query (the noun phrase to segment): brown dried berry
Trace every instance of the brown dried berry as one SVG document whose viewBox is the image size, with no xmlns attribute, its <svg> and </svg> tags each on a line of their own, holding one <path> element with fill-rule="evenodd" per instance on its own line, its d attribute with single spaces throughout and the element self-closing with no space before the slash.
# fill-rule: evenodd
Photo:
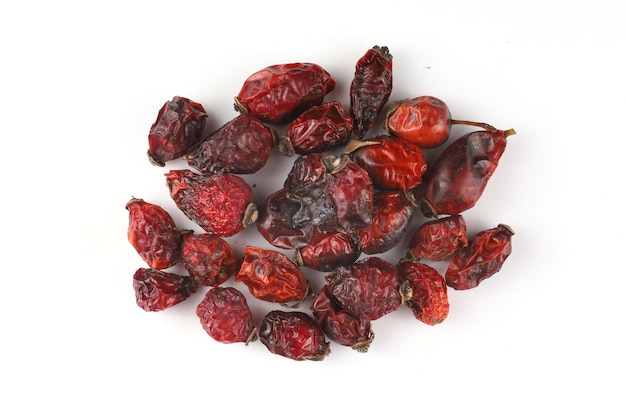
<svg viewBox="0 0 626 417">
<path fill-rule="evenodd" d="M 215 340 L 224 343 L 235 343 L 240 342 L 249 343 L 256 339 L 256 330 L 252 323 L 252 315 L 244 295 L 237 289 L 230 287 L 213 287 L 207 293 L 196 309 L 196 314 L 200 320 L 203 329 Z"/>
<path fill-rule="evenodd" d="M 233 249 L 226 241 L 218 236 L 206 233 L 200 234 L 187 233 L 183 235 L 183 240 L 181 248 L 181 258 L 184 266 L 191 276 L 195 278 L 201 285 L 210 286 L 216 286 L 221 284 L 228 280 L 234 273 L 237 267 L 237 263 Z"/>
<path fill-rule="evenodd" d="M 147 263 L 150 268 L 162 270 L 170 267 L 176 264 L 180 257 L 181 235 L 172 217 L 166 210 L 159 206 L 137 198 L 133 198 L 126 204 L 126 208 L 129 212 L 129 223 L 127 235 L 129 241 L 143 260 Z"/>
<path fill-rule="evenodd" d="M 197 288 L 197 283 L 191 276 L 183 276 L 158 270 L 146 268 L 139 268 L 135 273 L 133 277 L 133 286 L 137 305 L 146 311 L 160 311 L 177 304 L 187 299 Z"/>
</svg>

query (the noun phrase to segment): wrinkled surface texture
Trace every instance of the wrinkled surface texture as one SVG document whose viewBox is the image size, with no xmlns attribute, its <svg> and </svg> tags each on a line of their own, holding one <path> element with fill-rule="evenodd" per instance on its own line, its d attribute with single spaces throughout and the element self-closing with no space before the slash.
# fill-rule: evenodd
<svg viewBox="0 0 626 417">
<path fill-rule="evenodd" d="M 303 312 L 273 310 L 264 317 L 259 329 L 259 339 L 271 353 L 283 356 L 297 361 L 308 360 L 323 360 L 329 352 L 329 345 L 321 328 L 313 318 Z"/>
<path fill-rule="evenodd" d="M 153 269 L 166 269 L 176 264 L 180 257 L 181 236 L 171 215 L 164 209 L 157 205 L 133 198 L 127 203 L 126 207 L 129 212 L 128 240 L 143 260 Z"/>
<path fill-rule="evenodd" d="M 392 57 L 387 47 L 374 46 L 363 55 L 356 63 L 354 76 L 350 88 L 350 112 L 354 126 L 353 130 L 357 138 L 363 138 L 369 130 L 387 102 L 392 90 Z"/>
<path fill-rule="evenodd" d="M 403 261 L 398 267 L 398 273 L 403 286 L 408 285 L 410 289 L 408 298 L 404 300 L 404 304 L 410 308 L 417 319 L 429 325 L 435 325 L 440 323 L 447 318 L 449 311 L 449 304 L 445 279 L 437 270 L 425 264 L 414 261 Z"/>
<path fill-rule="evenodd" d="M 176 96 L 171 100 L 166 102 L 160 110 L 155 121 L 151 127 L 148 138 L 149 144 L 148 157 L 156 164 L 162 166 L 168 161 L 181 157 L 189 150 L 201 141 L 202 133 L 208 116 L 202 105 L 183 97 Z"/>
<path fill-rule="evenodd" d="M 196 309 L 196 313 L 204 330 L 214 339 L 223 343 L 227 343 L 248 342 L 255 330 L 252 321 L 252 315 L 244 295 L 236 289 L 231 287 L 214 287 L 209 290 Z"/>
<path fill-rule="evenodd" d="M 232 236 L 245 228 L 256 217 L 247 215 L 251 211 L 256 212 L 253 201 L 253 195 L 251 187 L 240 177 L 234 174 L 217 174 L 209 176 L 204 176 L 188 170 L 173 170 L 166 174 L 167 184 L 172 198 L 178 207 L 184 214 L 207 232 L 221 236 Z"/>
<path fill-rule="evenodd" d="M 417 260 L 423 258 L 435 261 L 441 261 L 450 257 L 460 249 L 466 246 L 468 242 L 465 221 L 462 215 L 452 215 L 446 217 L 429 221 L 422 224 L 415 232 L 411 238 L 408 249 L 411 256 Z"/>
<path fill-rule="evenodd" d="M 135 273 L 133 277 L 133 285 L 137 305 L 146 311 L 160 311 L 173 306 L 187 299 L 197 288 L 197 283 L 191 276 L 183 276 L 158 270 L 146 268 L 139 268 Z"/>
<path fill-rule="evenodd" d="M 361 252 L 353 238 L 349 235 L 343 232 L 338 231 L 323 235 L 313 241 L 306 246 L 298 250 L 298 257 L 300 264 L 315 270 L 328 272 L 339 266 L 351 264 L 357 260 Z"/>
<path fill-rule="evenodd" d="M 286 136 L 290 142 L 292 151 L 282 152 L 287 154 L 294 153 L 302 155 L 310 153 L 326 151 L 335 148 L 344 144 L 350 139 L 352 132 L 352 118 L 346 114 L 340 102 L 336 101 L 332 101 L 311 108 L 302 114 L 287 126 L 286 132 Z"/>
<path fill-rule="evenodd" d="M 451 260 L 445 275 L 447 285 L 457 290 L 464 290 L 473 288 L 477 286 L 485 279 L 490 277 L 501 269 L 502 265 L 511 253 L 512 247 L 511 241 L 514 233 L 511 228 L 505 225 L 500 225 L 495 228 L 483 231 L 470 240 L 467 246 L 458 252 Z"/>
<path fill-rule="evenodd" d="M 437 216 L 444 214 L 459 214 L 474 206 L 482 194 L 489 180 L 497 167 L 501 156 L 505 150 L 507 142 L 507 132 L 499 131 L 475 131 L 462 136 L 446 147 L 432 167 L 426 180 L 422 210 L 427 217 Z"/>
<path fill-rule="evenodd" d="M 329 339 L 344 346 L 349 346 L 361 352 L 366 352 L 374 338 L 371 326 L 371 322 L 365 318 L 351 313 L 340 306 L 329 291 L 327 286 L 324 286 L 311 305 L 311 310 L 315 319 L 320 325 Z"/>
<path fill-rule="evenodd" d="M 373 219 L 370 225 L 359 232 L 359 244 L 362 252 L 371 255 L 385 252 L 396 246 L 405 235 L 413 218 L 414 207 L 405 196 L 403 192 L 390 190 L 382 190 L 375 193 L 373 199 Z"/>
<path fill-rule="evenodd" d="M 441 100 L 431 96 L 422 96 L 406 100 L 398 104 L 387 117 L 386 128 L 393 135 L 413 143 L 423 148 L 434 148 L 444 143 L 449 137 L 452 123 L 451 114 L 446 104 Z"/>
<path fill-rule="evenodd" d="M 273 124 L 283 124 L 288 123 L 310 107 L 321 104 L 326 94 L 332 91 L 335 87 L 335 82 L 327 71 L 317 64 L 309 63 L 289 63 L 269 66 L 253 74 L 246 79 L 236 99 L 240 111 L 247 112 L 258 117 L 265 122 Z"/>
<path fill-rule="evenodd" d="M 262 123 L 258 118 L 248 114 L 242 114 L 227 123 L 207 137 L 200 145 L 189 153 L 186 157 L 188 164 L 204 174 L 226 173 L 249 174 L 257 171 L 267 163 L 274 141 L 274 132 Z"/>
<path fill-rule="evenodd" d="M 361 260 L 350 266 L 340 267 L 325 277 L 330 292 L 340 305 L 352 313 L 371 320 L 375 320 L 393 311 L 397 310 L 401 303 L 401 297 L 399 291 L 400 284 L 395 266 L 378 257 L 370 257 Z"/>
<path fill-rule="evenodd" d="M 188 273 L 198 281 L 201 285 L 210 286 L 216 286 L 222 284 L 236 272 L 237 264 L 234 252 L 231 246 L 223 239 L 215 235 L 206 233 L 200 234 L 187 233 L 183 235 L 183 240 L 181 254 L 181 258 L 184 266 Z"/>
<path fill-rule="evenodd" d="M 244 250 L 244 256 L 242 264 L 236 276 L 236 281 L 244 283 L 255 298 L 271 302 L 284 303 L 295 302 L 299 304 L 306 296 L 308 292 L 308 282 L 298 267 L 285 255 L 276 251 L 247 246 Z"/>
</svg>

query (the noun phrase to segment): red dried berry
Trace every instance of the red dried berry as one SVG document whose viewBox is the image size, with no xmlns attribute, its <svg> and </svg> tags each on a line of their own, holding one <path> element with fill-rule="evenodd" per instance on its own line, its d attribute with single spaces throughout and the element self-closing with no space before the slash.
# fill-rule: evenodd
<svg viewBox="0 0 626 417">
<path fill-rule="evenodd" d="M 196 313 L 204 330 L 214 339 L 219 342 L 226 343 L 234 343 L 243 342 L 247 344 L 255 340 L 257 336 L 256 329 L 252 323 L 252 315 L 244 295 L 236 289 L 231 287 L 213 287 L 207 293 L 196 309 Z"/>
<path fill-rule="evenodd" d="M 362 139 L 372 126 L 385 105 L 392 91 L 392 57 L 387 47 L 374 46 L 365 53 L 356 63 L 354 76 L 350 88 L 350 114 L 354 123 L 354 133 L 358 139 Z"/>
<path fill-rule="evenodd" d="M 359 232 L 359 245 L 362 252 L 371 255 L 385 252 L 395 247 L 405 235 L 412 220 L 415 208 L 401 191 L 387 190 L 380 190 L 375 193 L 373 199 L 373 219 L 370 225 Z"/>
<path fill-rule="evenodd" d="M 257 118 L 248 114 L 243 114 L 228 122 L 205 139 L 185 157 L 189 165 L 204 174 L 226 173 L 245 174 L 253 173 L 264 167 L 268 159 L 275 140 L 274 130 L 266 126 Z"/>
<path fill-rule="evenodd" d="M 400 282 L 395 266 L 378 257 L 369 257 L 356 262 L 352 265 L 338 268 L 333 272 L 325 277 L 330 292 L 340 305 L 351 313 L 371 320 L 375 320 L 397 309 L 401 304 L 401 297 L 399 291 Z"/>
<path fill-rule="evenodd" d="M 259 339 L 271 353 L 283 356 L 287 358 L 299 361 L 306 360 L 322 360 L 330 353 L 330 345 L 326 340 L 323 330 L 312 317 L 303 312 L 273 310 L 264 317 L 259 329 Z"/>
<path fill-rule="evenodd" d="M 335 82 L 327 71 L 317 64 L 309 63 L 290 63 L 269 66 L 256 72 L 246 79 L 239 93 L 235 99 L 235 109 L 243 113 L 249 113 L 258 117 L 265 122 L 273 124 L 282 124 L 290 122 L 303 112 L 313 106 L 321 104 L 326 94 L 332 91 L 335 87 Z"/>
<path fill-rule="evenodd" d="M 453 215 L 448 217 L 432 220 L 424 223 L 416 230 L 411 239 L 408 248 L 409 255 L 416 260 L 424 258 L 434 261 L 440 261 L 449 258 L 460 249 L 466 246 L 468 242 L 466 234 L 466 224 L 462 215 Z"/>
<path fill-rule="evenodd" d="M 486 230 L 478 234 L 468 242 L 467 246 L 456 253 L 451 260 L 445 275 L 447 285 L 457 290 L 464 290 L 473 288 L 477 286 L 485 279 L 490 277 L 500 270 L 504 263 L 511 253 L 512 247 L 511 239 L 514 234 L 513 230 L 507 225 L 501 224 L 495 228 Z"/>
<path fill-rule="evenodd" d="M 410 260 L 404 260 L 397 267 L 400 280 L 402 281 L 400 288 L 404 304 L 411 309 L 415 317 L 419 320 L 429 325 L 435 325 L 440 323 L 447 318 L 449 311 L 449 304 L 445 279 L 437 270 L 425 264 Z"/>
<path fill-rule="evenodd" d="M 337 222 L 340 228 L 349 232 L 357 231 L 369 226 L 372 222 L 373 202 L 374 187 L 371 178 L 365 170 L 345 156 L 339 159 L 339 167 L 333 172 L 329 182 L 329 195 L 335 209 Z"/>
<path fill-rule="evenodd" d="M 210 286 L 216 286 L 225 282 L 233 275 L 237 268 L 237 263 L 233 249 L 225 240 L 215 235 L 206 233 L 200 234 L 187 233 L 183 235 L 183 241 L 181 247 L 181 258 L 184 266 L 191 276 L 195 278 L 201 285 Z"/>
<path fill-rule="evenodd" d="M 255 222 L 258 216 L 258 211 L 253 199 L 252 189 L 242 178 L 234 174 L 216 174 L 209 176 L 204 176 L 188 170 L 173 170 L 165 174 L 172 199 L 183 213 L 207 232 L 221 236 L 231 236 L 239 232 L 249 225 Z"/>
<path fill-rule="evenodd" d="M 149 142 L 148 156 L 152 163 L 159 166 L 164 166 L 166 162 L 181 157 L 201 141 L 201 136 L 208 116 L 202 105 L 183 97 L 176 96 L 171 100 L 166 102 L 160 110 L 156 120 L 151 127 L 148 138 Z"/>
<path fill-rule="evenodd" d="M 345 346 L 349 346 L 360 352 L 367 352 L 374 338 L 370 320 L 364 318 L 353 314 L 341 307 L 333 297 L 327 286 L 324 286 L 313 302 L 310 308 L 314 317 L 328 338 L 335 342 Z"/>
<path fill-rule="evenodd" d="M 353 264 L 359 257 L 361 252 L 353 238 L 349 235 L 341 231 L 337 231 L 327 234 L 321 235 L 313 240 L 307 245 L 297 250 L 295 254 L 295 263 L 299 266 L 305 266 L 314 270 L 326 272 L 331 271 L 340 266 Z"/>
<path fill-rule="evenodd" d="M 281 153 L 288 156 L 296 154 L 304 155 L 306 154 L 324 152 L 346 144 L 350 139 L 352 132 L 352 119 L 345 112 L 340 102 L 332 101 L 310 108 L 299 116 L 287 126 L 285 135 L 279 138 L 278 147 Z"/>
<path fill-rule="evenodd" d="M 295 302 L 294 308 L 299 306 L 308 294 L 309 284 L 297 265 L 285 255 L 276 251 L 247 246 L 244 250 L 243 261 L 236 276 L 236 281 L 244 283 L 255 298 L 271 302 L 275 302 L 283 304 Z"/>
<path fill-rule="evenodd" d="M 430 96 L 421 96 L 401 101 L 392 104 L 390 110 L 387 115 L 385 126 L 386 130 L 392 135 L 411 142 L 422 148 L 434 148 L 446 142 L 450 134 L 452 123 L 451 115 L 448 106 L 440 99 Z"/>
<path fill-rule="evenodd" d="M 126 204 L 126 208 L 129 212 L 129 223 L 127 235 L 129 241 L 143 260 L 147 263 L 150 268 L 162 270 L 170 267 L 176 264 L 180 257 L 181 235 L 172 217 L 166 210 L 159 206 L 137 198 L 133 198 Z"/>
<path fill-rule="evenodd" d="M 191 276 L 183 276 L 158 270 L 146 268 L 139 268 L 135 273 L 133 277 L 133 286 L 137 305 L 146 311 L 161 311 L 177 304 L 187 299 L 197 288 L 197 283 Z"/>
<path fill-rule="evenodd" d="M 346 152 L 352 152 L 351 156 L 356 163 L 367 171 L 375 187 L 382 189 L 400 190 L 404 191 L 416 188 L 421 184 L 427 169 L 427 164 L 423 152 L 419 146 L 404 140 L 385 135 L 380 135 L 363 142 L 354 142 L 347 147 Z"/>
</svg>

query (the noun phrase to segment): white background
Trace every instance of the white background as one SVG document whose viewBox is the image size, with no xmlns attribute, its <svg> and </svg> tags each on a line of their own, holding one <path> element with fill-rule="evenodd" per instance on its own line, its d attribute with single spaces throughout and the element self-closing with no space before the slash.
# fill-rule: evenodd
<svg viewBox="0 0 626 417">
<path fill-rule="evenodd" d="M 283 1 L 74 2 L 65 0 L 2 5 L 0 13 L 0 87 L 3 267 L 0 302 L 0 415 L 207 415 L 219 412 L 254 414 L 268 412 L 284 415 L 456 415 L 470 413 L 485 415 L 623 415 L 624 364 L 624 239 L 623 202 L 625 60 L 624 2 L 618 1 L 321 1 L 303 3 Z M 202 102 L 210 116 L 207 129 L 214 130 L 236 115 L 231 102 L 247 75 L 270 64 L 305 61 L 321 64 L 338 82 L 332 97 L 348 105 L 348 89 L 356 60 L 374 45 L 387 45 L 394 57 L 394 99 L 427 94 L 444 99 L 457 119 L 476 119 L 516 131 L 481 201 L 465 215 L 471 233 L 506 222 L 515 230 L 513 253 L 500 273 L 469 292 L 449 292 L 451 310 L 447 321 L 433 328 L 420 323 L 404 308 L 373 323 L 377 338 L 366 355 L 334 344 L 330 355 L 323 362 L 296 362 L 268 353 L 263 344 L 221 345 L 203 333 L 194 311 L 203 291 L 168 311 L 148 314 L 136 306 L 130 277 L 142 263 L 126 239 L 127 215 L 124 205 L 132 195 L 165 206 L 181 227 L 191 227 L 167 195 L 163 173 L 186 164 L 179 161 L 157 169 L 146 159 L 147 132 L 163 102 L 178 94 Z M 249 179 L 259 202 L 282 184 L 291 160 L 274 153 L 267 167 Z M 229 239 L 239 254 L 245 244 L 266 245 L 253 227 Z M 276 306 L 250 300 L 257 318 Z M 393 262 L 404 251 L 399 249 L 383 256 Z M 321 276 L 305 271 L 315 283 Z"/>
</svg>

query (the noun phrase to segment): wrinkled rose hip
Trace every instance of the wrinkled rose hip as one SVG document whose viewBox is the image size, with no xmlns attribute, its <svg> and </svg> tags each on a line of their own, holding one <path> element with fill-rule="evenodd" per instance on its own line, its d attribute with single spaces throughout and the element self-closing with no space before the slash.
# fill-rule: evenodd
<svg viewBox="0 0 626 417">
<path fill-rule="evenodd" d="M 295 251 L 295 263 L 299 266 L 304 266 L 319 271 L 327 272 L 331 271 L 339 266 L 352 264 L 357 260 L 361 253 L 357 244 L 353 238 L 348 234 L 340 231 L 334 231 L 314 238 L 309 244 Z"/>
<path fill-rule="evenodd" d="M 253 325 L 252 320 L 252 315 L 244 295 L 237 289 L 230 287 L 213 287 L 207 293 L 196 309 L 196 313 L 204 330 L 215 340 L 224 343 L 235 343 L 242 342 L 246 344 L 255 340 L 257 336 L 256 329 Z"/>
<path fill-rule="evenodd" d="M 423 258 L 435 261 L 440 261 L 449 258 L 460 249 L 467 246 L 468 241 L 466 233 L 466 224 L 462 215 L 453 215 L 429 221 L 422 224 L 414 233 L 409 243 L 408 250 L 409 256 L 416 260 Z"/>
<path fill-rule="evenodd" d="M 241 174 L 248 174 L 253 173 L 264 167 L 268 159 L 275 140 L 274 130 L 264 125 L 258 118 L 248 114 L 243 114 L 233 119 L 211 134 L 185 157 L 189 165 L 204 174 L 228 173 Z"/>
<path fill-rule="evenodd" d="M 435 325 L 441 323 L 447 318 L 449 311 L 449 304 L 445 279 L 437 270 L 425 264 L 411 260 L 404 260 L 397 267 L 400 280 L 402 281 L 400 288 L 404 305 L 410 308 L 417 319 L 429 325 Z"/>
<path fill-rule="evenodd" d="M 264 317 L 259 329 L 259 339 L 271 353 L 283 356 L 297 361 L 308 360 L 322 360 L 330 353 L 330 346 L 322 329 L 313 318 L 303 312 L 273 310 Z"/>
<path fill-rule="evenodd" d="M 160 270 L 169 268 L 177 263 L 180 257 L 181 234 L 177 228 L 173 219 L 169 213 L 161 207 L 137 198 L 133 198 L 126 204 L 126 208 L 129 212 L 128 240 L 140 256 L 151 268 Z"/>
<path fill-rule="evenodd" d="M 152 163 L 159 166 L 164 166 L 166 162 L 181 157 L 201 141 L 201 136 L 208 116 L 202 105 L 183 97 L 176 96 L 171 100 L 166 102 L 160 110 L 156 120 L 151 127 L 148 138 L 149 142 L 148 156 Z"/>
<path fill-rule="evenodd" d="M 447 105 L 440 99 L 430 96 L 420 96 L 411 99 L 407 99 L 399 102 L 393 103 L 390 110 L 387 115 L 385 126 L 386 130 L 392 135 L 411 142 L 423 148 L 434 148 L 446 142 L 449 137 L 452 124 L 451 114 Z"/>
<path fill-rule="evenodd" d="M 236 276 L 236 281 L 244 283 L 255 298 L 262 300 L 284 304 L 294 302 L 293 307 L 298 307 L 308 294 L 309 284 L 297 265 L 285 255 L 279 252 L 250 246 L 244 249 L 243 261 Z"/>
<path fill-rule="evenodd" d="M 221 284 L 228 280 L 234 273 L 237 267 L 237 263 L 233 249 L 225 240 L 216 235 L 205 233 L 200 234 L 186 233 L 183 237 L 181 248 L 181 259 L 184 266 L 188 273 L 202 285 L 207 286 L 216 286 Z"/>
<path fill-rule="evenodd" d="M 139 268 L 135 273 L 133 277 L 133 285 L 137 305 L 146 311 L 160 311 L 169 308 L 187 299 L 197 288 L 197 283 L 191 276 L 183 276 L 176 274 L 148 268 Z"/>
<path fill-rule="evenodd" d="M 335 87 L 335 83 L 330 74 L 319 65 L 311 63 L 288 63 L 269 66 L 256 72 L 246 79 L 239 93 L 235 98 L 235 109 L 242 113 L 249 113 L 258 117 L 265 122 L 278 125 L 290 122 L 303 112 L 313 106 L 321 104 L 326 94 L 330 93 Z"/>
<path fill-rule="evenodd" d="M 207 232 L 225 237 L 234 235 L 256 221 L 258 214 L 258 209 L 254 203 L 252 189 L 242 178 L 234 174 L 216 174 L 209 176 L 204 176 L 188 170 L 173 170 L 166 174 L 166 183 L 170 191 L 170 195 L 178 207 L 184 214 Z"/>
<path fill-rule="evenodd" d="M 471 239 L 466 247 L 458 251 L 450 261 L 445 277 L 447 285 L 457 290 L 464 290 L 473 288 L 477 286 L 485 279 L 490 277 L 500 270 L 503 264 L 511 253 L 512 247 L 511 239 L 514 234 L 513 230 L 507 225 L 501 224 L 494 228 L 481 232 Z"/>
</svg>

